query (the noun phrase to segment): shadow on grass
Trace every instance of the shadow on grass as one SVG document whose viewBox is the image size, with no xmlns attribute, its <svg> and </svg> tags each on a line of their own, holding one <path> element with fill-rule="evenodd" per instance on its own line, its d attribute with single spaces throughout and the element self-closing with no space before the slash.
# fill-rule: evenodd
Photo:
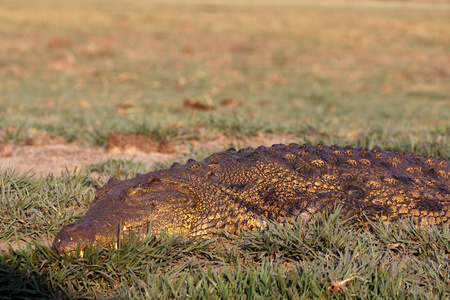
<svg viewBox="0 0 450 300">
<path fill-rule="evenodd" d="M 15 267 L 3 262 L 0 262 L 0 299 L 47 299 L 52 298 L 56 296 L 38 283 L 35 277 L 30 277 L 22 272 L 15 270 Z"/>
</svg>

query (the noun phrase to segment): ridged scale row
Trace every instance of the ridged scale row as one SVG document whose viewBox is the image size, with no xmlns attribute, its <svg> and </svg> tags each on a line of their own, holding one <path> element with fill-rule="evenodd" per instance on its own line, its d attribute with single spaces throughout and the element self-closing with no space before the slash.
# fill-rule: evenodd
<svg viewBox="0 0 450 300">
<path fill-rule="evenodd" d="M 237 151 L 233 148 L 214 154 L 199 162 L 190 159 L 186 165 L 175 165 L 171 168 L 188 169 L 200 181 L 211 177 L 215 183 L 229 187 L 234 192 L 240 192 L 241 202 L 260 205 L 260 211 L 268 217 L 283 218 L 296 210 L 303 216 L 312 214 L 337 202 L 342 203 L 349 213 L 356 215 L 362 213 L 367 216 L 395 219 L 399 217 L 413 217 L 426 223 L 437 223 L 449 221 L 450 188 L 449 184 L 450 172 L 448 162 L 442 158 L 437 159 L 429 155 L 377 150 L 369 150 L 363 147 L 357 149 L 350 146 L 342 147 L 335 145 L 328 147 L 321 144 L 316 146 L 293 144 L 288 145 L 278 144 L 271 147 L 244 148 Z M 270 213 L 271 209 L 267 202 L 273 203 L 275 197 L 285 207 Z M 272 187 L 271 199 L 265 199 L 261 190 L 267 189 Z M 261 199 L 255 199 L 255 194 L 259 194 Z"/>
</svg>

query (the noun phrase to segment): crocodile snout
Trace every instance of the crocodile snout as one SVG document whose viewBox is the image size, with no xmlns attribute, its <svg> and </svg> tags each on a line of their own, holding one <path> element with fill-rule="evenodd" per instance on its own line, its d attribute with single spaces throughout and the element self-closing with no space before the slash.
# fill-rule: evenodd
<svg viewBox="0 0 450 300">
<path fill-rule="evenodd" d="M 72 223 L 64 226 L 58 233 L 55 238 L 52 244 L 53 248 L 61 252 L 68 252 L 77 250 L 78 243 L 80 243 L 80 249 L 84 249 L 88 245 L 95 241 L 95 234 L 92 227 L 85 224 Z"/>
</svg>

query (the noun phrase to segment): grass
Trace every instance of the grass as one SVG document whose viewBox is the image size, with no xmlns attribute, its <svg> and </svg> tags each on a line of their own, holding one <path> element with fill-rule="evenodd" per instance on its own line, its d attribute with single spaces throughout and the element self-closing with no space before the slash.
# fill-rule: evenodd
<svg viewBox="0 0 450 300">
<path fill-rule="evenodd" d="M 183 144 L 192 139 L 214 139 L 218 134 L 228 136 L 231 146 L 242 146 L 239 140 L 260 134 L 271 135 L 290 132 L 295 142 L 322 143 L 384 148 L 450 158 L 450 28 L 448 3 L 392 1 L 231 1 L 177 1 L 170 3 L 137 0 L 95 1 L 16 1 L 0 2 L 0 143 L 17 144 L 43 134 L 61 136 L 70 141 L 103 146 L 112 131 L 147 135 L 157 140 L 169 139 Z M 86 250 L 84 257 L 60 255 L 50 248 L 49 241 L 62 226 L 81 216 L 88 207 L 96 189 L 105 184 L 109 176 L 129 178 L 147 170 L 138 161 L 112 160 L 89 165 L 89 172 L 99 175 L 68 171 L 58 176 L 36 177 L 10 169 L 0 169 L 0 298 L 22 299 L 59 298 L 267 298 L 271 299 L 296 298 L 409 298 L 445 299 L 450 297 L 450 237 L 448 223 L 441 228 L 415 226 L 409 222 L 394 225 L 374 224 L 366 231 L 355 231 L 351 224 L 331 215 L 317 216 L 312 222 L 283 227 L 272 223 L 263 231 L 243 232 L 238 236 L 219 234 L 207 240 L 170 236 L 138 238 L 120 242 L 117 250 L 107 244 Z M 208 155 L 201 144 L 190 148 L 186 156 L 201 159 Z M 184 105 L 185 99 L 201 102 L 211 109 L 202 110 Z"/>
<path fill-rule="evenodd" d="M 265 232 L 246 232 L 238 238 L 227 236 L 218 236 L 209 240 L 187 240 L 181 237 L 146 238 L 142 240 L 135 238 L 123 244 L 116 250 L 107 245 L 87 250 L 83 258 L 59 255 L 45 246 L 39 245 L 22 250 L 9 250 L 8 261 L 1 261 L 6 276 L 2 276 L 4 295 L 16 297 L 53 297 L 57 298 L 69 296 L 79 298 L 91 297 L 122 298 L 175 298 L 179 297 L 206 298 L 305 298 L 346 298 L 350 297 L 419 298 L 443 299 L 449 296 L 449 235 L 448 226 L 441 230 L 434 228 L 417 228 L 409 224 L 395 228 L 395 236 L 391 236 L 390 229 L 375 224 L 378 234 L 358 233 L 336 219 L 336 215 L 317 218 L 311 225 L 301 224 L 286 228 L 272 225 Z M 334 245 L 333 240 L 341 241 Z"/>
<path fill-rule="evenodd" d="M 148 236 L 142 239 L 134 235 L 128 241 L 120 240 L 117 249 L 111 244 L 87 248 L 83 257 L 76 255 L 60 255 L 45 244 L 35 242 L 16 249 L 11 247 L 0 254 L 0 296 L 17 299 L 42 298 L 172 298 L 184 297 L 209 298 L 331 298 L 419 298 L 442 299 L 450 296 L 449 277 L 450 230 L 447 223 L 442 228 L 418 226 L 409 221 L 393 225 L 382 223 L 372 223 L 370 231 L 355 231 L 350 222 L 340 219 L 338 213 L 330 215 L 324 213 L 310 221 L 283 227 L 266 220 L 268 227 L 261 231 L 243 232 L 238 236 L 222 233 L 208 239 L 187 239 L 182 236 Z M 8 179 L 3 181 L 4 199 L 27 191 L 46 187 L 49 180 L 39 180 L 23 175 L 5 174 Z M 17 240 L 24 239 L 28 234 L 47 235 L 67 221 L 66 215 L 57 214 L 50 223 L 32 221 L 40 225 L 37 229 L 18 227 L 13 231 Z M 86 185 L 85 177 L 74 173 L 71 182 L 78 182 L 77 187 L 67 188 L 68 194 L 90 194 L 99 184 L 92 181 Z M 25 216 L 29 212 L 38 210 L 48 218 L 54 213 L 45 208 L 61 205 L 56 193 L 52 200 L 45 204 L 36 202 L 23 209 Z M 84 207 L 84 202 L 76 201 L 70 198 L 64 205 L 69 212 L 73 206 Z M 56 186 L 62 179 L 50 180 Z"/>
<path fill-rule="evenodd" d="M 95 180 L 87 173 L 64 173 L 57 177 L 38 178 L 28 174 L 19 174 L 11 170 L 2 171 L 0 183 L 1 196 L 0 207 L 2 216 L 0 228 L 3 244 L 0 254 L 0 297 L 17 299 L 80 298 L 105 298 L 112 299 L 135 298 L 175 298 L 179 297 L 206 298 L 342 298 L 417 298 L 442 299 L 450 296 L 450 229 L 446 223 L 440 228 L 433 226 L 418 226 L 409 220 L 397 224 L 373 223 L 368 230 L 355 230 L 349 221 L 339 219 L 338 214 L 314 216 L 313 220 L 283 227 L 268 221 L 266 230 L 253 232 L 245 231 L 238 236 L 222 233 L 207 239 L 188 239 L 182 236 L 148 236 L 141 240 L 138 235 L 119 242 L 117 249 L 111 244 L 94 246 L 86 250 L 83 257 L 76 255 L 61 255 L 51 249 L 49 242 L 61 226 L 80 216 L 86 210 L 95 190 L 106 183 L 107 177 L 119 175 L 122 179 L 134 176 L 141 166 L 131 161 L 111 160 L 105 163 L 92 165 L 90 170 L 104 175 Z"/>
<path fill-rule="evenodd" d="M 109 176 L 113 176 L 117 178 L 124 179 L 133 178 L 139 173 L 148 173 L 148 167 L 144 163 L 140 162 L 136 162 L 132 160 L 124 160 L 113 158 L 111 158 L 106 161 L 99 163 L 95 163 L 88 166 L 87 171 L 92 173 L 94 172 L 101 175 Z"/>
<path fill-rule="evenodd" d="M 450 9 L 446 3 L 436 3 L 334 2 L 318 3 L 285 1 L 276 6 L 266 2 L 218 2 L 214 4 L 188 3 L 167 4 L 136 0 L 124 2 L 117 0 L 102 11 L 102 1 L 69 3 L 41 1 L 34 8 L 22 1 L 1 5 L 0 16 L 3 20 L 2 37 L 3 51 L 0 55 L 4 63 L 0 75 L 0 126 L 4 142 L 19 143 L 31 135 L 30 128 L 42 133 L 62 136 L 69 141 L 86 141 L 93 145 L 104 145 L 110 131 L 138 133 L 181 141 L 197 136 L 203 131 L 224 132 L 231 136 L 288 132 L 315 142 L 337 140 L 353 144 L 360 143 L 360 136 L 377 126 L 389 133 L 394 128 L 407 140 L 413 135 L 422 140 L 435 127 L 443 128 L 444 137 L 448 137 L 448 120 L 450 75 L 449 46 L 450 27 L 447 21 Z M 183 107 L 184 98 L 214 105 L 214 109 L 203 111 Z M 224 99 L 238 99 L 241 103 L 232 107 L 220 105 Z"/>
</svg>

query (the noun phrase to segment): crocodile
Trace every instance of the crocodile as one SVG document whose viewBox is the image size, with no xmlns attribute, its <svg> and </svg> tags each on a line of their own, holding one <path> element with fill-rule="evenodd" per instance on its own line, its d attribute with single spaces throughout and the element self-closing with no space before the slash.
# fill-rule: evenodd
<svg viewBox="0 0 450 300">
<path fill-rule="evenodd" d="M 386 150 L 333 146 L 301 144 L 288 144 L 275 144 L 270 147 L 244 148 L 237 151 L 233 148 L 213 154 L 202 161 L 189 160 L 183 165 L 176 162 L 169 168 L 139 175 L 132 179 L 124 180 L 110 178 L 106 185 L 97 190 L 89 208 L 80 219 L 61 228 L 53 242 L 53 247 L 61 252 L 74 251 L 78 246 L 82 249 L 93 243 L 106 242 L 117 239 L 119 234 L 139 230 L 148 234 L 184 234 L 190 236 L 205 236 L 221 230 L 233 231 L 260 228 L 262 218 L 279 222 L 297 222 L 308 219 L 315 214 L 340 205 L 341 214 L 356 217 L 362 223 L 379 219 L 389 222 L 404 218 L 411 218 L 423 224 L 444 224 L 450 221 L 450 163 L 446 159 L 412 153 L 397 152 Z"/>
</svg>

